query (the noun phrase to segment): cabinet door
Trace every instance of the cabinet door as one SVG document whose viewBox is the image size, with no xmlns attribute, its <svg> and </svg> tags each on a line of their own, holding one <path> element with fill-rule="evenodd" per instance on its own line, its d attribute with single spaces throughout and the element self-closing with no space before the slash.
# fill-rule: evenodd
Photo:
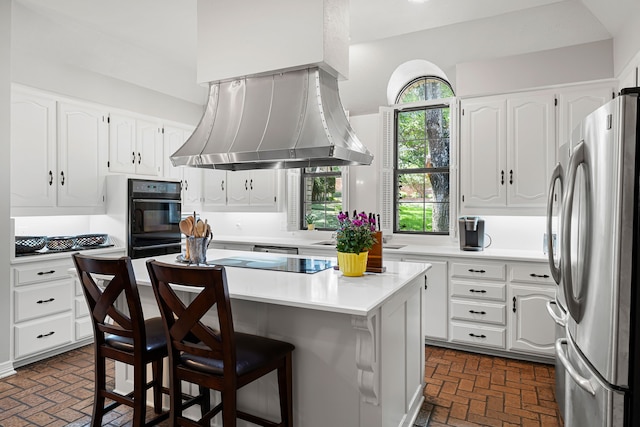
<svg viewBox="0 0 640 427">
<path fill-rule="evenodd" d="M 251 177 L 250 171 L 233 171 L 227 173 L 228 186 L 227 189 L 227 205 L 244 206 L 249 205 L 250 201 L 250 193 L 249 184 Z"/>
<path fill-rule="evenodd" d="M 252 206 L 274 206 L 276 202 L 276 171 L 272 170 L 255 170 L 250 173 L 249 181 L 250 199 L 249 204 Z"/>
<path fill-rule="evenodd" d="M 202 206 L 203 170 L 198 168 L 188 167 L 183 167 L 182 207 L 183 211 L 189 212 L 195 210 L 200 210 Z"/>
<path fill-rule="evenodd" d="M 433 267 L 428 271 L 423 294 L 423 311 L 422 315 L 423 329 L 426 338 L 446 340 L 449 321 L 448 309 L 449 301 L 448 293 L 447 266 L 445 262 L 404 258 L 403 256 L 402 261 L 429 262 Z"/>
<path fill-rule="evenodd" d="M 574 88 L 561 90 L 558 95 L 559 103 L 559 125 L 558 146 L 570 141 L 571 133 L 580 122 L 589 114 L 607 102 L 612 99 L 614 90 L 611 85 L 591 85 L 589 86 L 579 86 Z"/>
<path fill-rule="evenodd" d="M 51 207 L 56 205 L 56 178 L 57 174 L 55 153 L 56 147 L 56 104 L 55 100 L 15 91 L 12 96 L 11 113 L 11 207 Z"/>
<path fill-rule="evenodd" d="M 100 109 L 82 104 L 59 102 L 58 107 L 58 191 L 58 206 L 77 207 L 96 207 L 104 204 L 104 181 L 106 169 L 108 124 L 106 120 L 107 114 Z"/>
<path fill-rule="evenodd" d="M 156 176 L 160 175 L 161 165 L 162 161 L 160 153 L 162 153 L 162 142 L 161 138 L 160 127 L 158 123 L 152 121 L 136 119 L 136 147 L 135 172 L 138 174 Z"/>
<path fill-rule="evenodd" d="M 163 173 L 164 177 L 178 180 L 182 180 L 182 171 L 183 167 L 174 167 L 170 160 L 170 156 L 179 148 L 183 145 L 187 137 L 185 130 L 175 127 L 165 126 L 163 136 L 164 140 L 163 147 L 164 151 L 163 160 Z"/>
<path fill-rule="evenodd" d="M 115 114 L 111 114 L 109 122 L 109 171 L 119 173 L 135 173 L 136 165 L 136 146 L 135 142 L 136 136 L 136 121 L 132 118 Z"/>
<path fill-rule="evenodd" d="M 464 100 L 461 105 L 461 145 L 460 149 L 461 169 L 461 201 L 464 208 L 505 206 L 506 201 L 505 191 L 506 177 L 506 140 L 505 136 L 506 128 L 506 102 L 503 97 L 482 99 Z"/>
<path fill-rule="evenodd" d="M 552 93 L 540 94 L 509 97 L 507 104 L 507 138 L 508 142 L 507 153 L 508 157 L 506 174 L 507 186 L 507 206 L 512 207 L 541 208 L 546 206 L 548 186 L 548 180 L 554 166 L 556 150 L 555 137 L 555 98 Z"/>
<path fill-rule="evenodd" d="M 509 350 L 523 351 L 546 355 L 554 355 L 555 331 L 555 324 L 547 312 L 546 303 L 555 299 L 555 290 L 551 287 L 538 287 L 530 286 L 510 285 L 508 298 L 509 320 Z"/>
<path fill-rule="evenodd" d="M 203 189 L 204 199 L 204 208 L 217 207 L 226 205 L 227 184 L 226 179 L 227 174 L 226 171 L 220 170 L 204 170 L 203 173 L 204 178 L 203 180 L 204 191 Z"/>
</svg>

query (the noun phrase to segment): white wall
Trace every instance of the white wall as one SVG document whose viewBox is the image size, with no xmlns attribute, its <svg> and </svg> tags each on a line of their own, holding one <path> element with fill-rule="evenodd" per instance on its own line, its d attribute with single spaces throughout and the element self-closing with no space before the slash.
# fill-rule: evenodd
<svg viewBox="0 0 640 427">
<path fill-rule="evenodd" d="M 607 40 L 515 56 L 462 63 L 456 65 L 456 96 L 464 96 L 502 93 L 532 88 L 611 78 L 614 77 L 613 66 L 613 40 Z"/>
<path fill-rule="evenodd" d="M 371 114 L 350 117 L 350 123 L 356 134 L 360 140 L 374 156 L 374 160 L 370 166 L 351 166 L 349 169 L 349 199 L 347 207 L 351 211 L 355 210 L 367 212 L 378 212 L 379 208 L 378 204 L 379 196 L 379 164 L 381 160 L 381 154 L 379 136 L 379 127 L 378 114 Z"/>
<path fill-rule="evenodd" d="M 59 22 L 52 17 L 43 17 L 18 3 L 14 3 L 12 38 L 12 81 L 45 90 L 114 107 L 150 115 L 164 119 L 195 125 L 201 117 L 207 90 L 196 83 L 195 70 L 190 70 L 143 50 L 110 38 L 89 28 L 79 28 L 67 22 Z"/>
<path fill-rule="evenodd" d="M 610 35 L 591 13 L 578 2 L 567 1 L 546 6 L 528 9 L 461 24 L 457 24 L 380 40 L 374 42 L 357 44 L 350 47 L 350 67 L 349 80 L 340 82 L 341 99 L 352 116 L 375 113 L 380 105 L 387 105 L 386 96 L 387 81 L 397 66 L 409 60 L 422 59 L 432 62 L 450 76 L 455 90 L 458 83 L 454 78 L 456 64 L 501 57 L 507 57 L 523 53 L 523 47 L 536 46 L 535 50 L 530 47 L 530 52 L 557 48 L 559 39 L 565 46 L 611 39 Z M 576 73 L 573 81 L 582 81 L 585 70 L 574 67 L 570 72 Z"/>
<path fill-rule="evenodd" d="M 0 246 L 0 326 L 0 361 L 0 377 L 11 367 L 7 365 L 10 359 L 9 350 L 10 330 L 8 326 L 10 322 L 10 270 L 9 265 L 11 238 L 9 211 L 10 179 L 9 173 L 10 145 L 10 99 L 11 65 L 10 51 L 11 41 L 11 18 L 12 0 L 0 0 L 0 200 L 5 201 L 0 204 L 0 242 L 4 242 Z"/>
<path fill-rule="evenodd" d="M 614 37 L 613 52 L 613 64 L 616 77 L 622 72 L 624 68 L 635 55 L 639 53 L 640 49 L 640 19 L 636 16 L 629 19 L 626 25 L 622 27 L 618 34 Z"/>
</svg>

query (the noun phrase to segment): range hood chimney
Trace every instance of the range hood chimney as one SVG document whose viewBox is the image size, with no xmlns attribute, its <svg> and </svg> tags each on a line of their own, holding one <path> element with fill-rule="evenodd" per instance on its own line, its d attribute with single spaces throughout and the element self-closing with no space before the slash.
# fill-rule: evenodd
<svg viewBox="0 0 640 427">
<path fill-rule="evenodd" d="M 198 79 L 209 83 L 209 93 L 204 114 L 192 135 L 171 157 L 173 165 L 229 170 L 352 165 L 370 165 L 374 157 L 356 136 L 348 121 L 338 93 L 338 76 L 346 76 L 348 66 L 348 4 L 346 0 L 319 0 L 301 2 L 297 0 L 281 0 L 277 2 L 252 1 L 252 7 L 248 8 L 246 2 L 216 2 L 198 0 Z M 233 28 L 236 33 L 252 32 L 251 37 L 242 37 L 239 42 L 226 43 L 233 35 L 223 33 Z M 233 27 L 225 28 L 231 20 Z M 266 64 L 259 63 L 261 56 Z M 269 23 L 268 30 L 263 25 Z"/>
</svg>

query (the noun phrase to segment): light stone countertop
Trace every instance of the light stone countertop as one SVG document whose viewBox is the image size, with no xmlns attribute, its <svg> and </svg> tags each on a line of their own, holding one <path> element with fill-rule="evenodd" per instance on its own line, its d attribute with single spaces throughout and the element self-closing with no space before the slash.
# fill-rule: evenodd
<svg viewBox="0 0 640 427">
<path fill-rule="evenodd" d="M 512 249 L 487 248 L 482 251 L 463 251 L 457 246 L 426 245 L 400 242 L 395 239 L 387 244 L 403 246 L 397 249 L 383 248 L 383 254 L 394 254 L 411 258 L 412 256 L 427 257 L 462 258 L 471 258 L 479 260 L 516 261 L 533 262 L 546 262 L 548 258 L 541 249 L 537 251 Z M 249 237 L 241 236 L 223 236 L 214 235 L 213 243 L 230 243 L 273 246 L 293 247 L 320 250 L 325 250 L 328 256 L 335 256 L 335 249 L 331 246 L 323 245 L 318 243 L 330 240 L 321 236 L 317 239 L 290 237 L 278 237 L 256 236 Z"/>
</svg>

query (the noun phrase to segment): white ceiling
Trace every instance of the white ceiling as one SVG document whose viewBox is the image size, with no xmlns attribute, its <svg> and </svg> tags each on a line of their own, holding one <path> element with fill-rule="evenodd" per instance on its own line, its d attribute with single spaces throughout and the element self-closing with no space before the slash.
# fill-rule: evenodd
<svg viewBox="0 0 640 427">
<path fill-rule="evenodd" d="M 640 1 L 636 0 L 428 0 L 423 3 L 416 3 L 405 0 L 350 0 L 351 32 L 351 43 L 356 44 L 418 31 L 504 15 L 507 20 L 514 12 L 547 6 L 548 13 L 553 14 L 554 6 L 568 3 L 587 9 L 588 14 L 593 14 L 603 26 L 592 29 L 599 39 L 604 29 L 612 37 L 624 22 L 636 12 L 640 12 Z M 164 55 L 188 66 L 195 66 L 196 50 L 196 18 L 197 0 L 16 0 L 21 4 L 52 19 L 61 20 L 70 20 L 76 25 L 84 26 L 140 48 Z M 535 46 L 526 46 L 527 51 L 535 50 Z M 559 47 L 563 45 L 563 41 L 559 41 Z"/>
</svg>

